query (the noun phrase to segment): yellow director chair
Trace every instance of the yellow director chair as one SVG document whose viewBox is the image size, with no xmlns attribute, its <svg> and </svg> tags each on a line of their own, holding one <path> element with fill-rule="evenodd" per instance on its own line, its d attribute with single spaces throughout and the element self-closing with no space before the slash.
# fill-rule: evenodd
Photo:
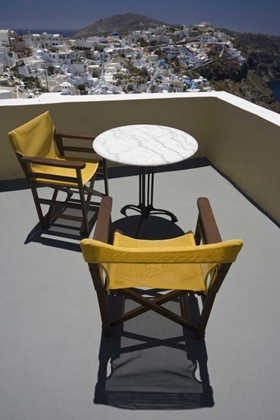
<svg viewBox="0 0 280 420">
<path fill-rule="evenodd" d="M 8 133 L 8 137 L 30 185 L 36 208 L 41 226 L 47 227 L 50 217 L 59 218 L 63 218 L 82 222 L 81 227 L 81 231 L 89 234 L 88 213 L 91 198 L 92 194 L 101 197 L 108 194 L 108 184 L 106 162 L 103 158 L 102 164 L 97 160 L 78 158 L 65 156 L 65 152 L 74 152 L 93 153 L 93 149 L 79 146 L 64 146 L 64 139 L 67 138 L 93 142 L 95 136 L 88 136 L 56 132 L 49 112 L 46 112 Z M 105 194 L 93 190 L 94 181 L 98 171 L 104 177 L 105 189 Z M 37 186 L 47 186 L 54 189 L 52 199 L 39 198 Z M 57 207 L 77 209 L 82 210 L 82 216 L 67 214 L 56 210 Z M 65 201 L 60 201 L 56 199 L 59 191 L 67 192 L 67 197 Z M 45 219 L 41 208 L 41 204 L 50 206 Z M 69 200 L 74 192 L 78 192 L 80 200 Z M 85 185 L 89 182 L 89 186 Z"/>
<path fill-rule="evenodd" d="M 146 240 L 134 239 L 117 232 L 113 236 L 112 244 L 108 243 L 111 237 L 111 229 L 110 225 L 112 201 L 112 197 L 106 197 L 102 199 L 93 239 L 82 239 L 81 244 L 84 260 L 88 263 L 94 286 L 96 290 L 100 309 L 103 331 L 108 336 L 112 327 L 151 310 L 195 332 L 197 338 L 204 337 L 206 325 L 216 296 L 227 273 L 242 247 L 243 241 L 238 239 L 234 240 L 222 241 L 218 230 L 210 204 L 207 198 L 198 198 L 198 205 L 199 212 L 195 234 L 191 232 L 177 238 L 164 240 Z M 107 296 L 108 292 L 120 294 L 137 302 L 140 306 L 122 314 L 116 319 L 110 320 L 109 316 Z M 202 308 L 197 326 L 192 324 L 186 296 L 192 293 L 200 294 L 202 301 Z M 182 300 L 183 316 L 174 313 L 163 306 L 166 302 L 179 298 Z M 140 294 L 143 287 L 164 292 L 152 300 Z"/>
</svg>

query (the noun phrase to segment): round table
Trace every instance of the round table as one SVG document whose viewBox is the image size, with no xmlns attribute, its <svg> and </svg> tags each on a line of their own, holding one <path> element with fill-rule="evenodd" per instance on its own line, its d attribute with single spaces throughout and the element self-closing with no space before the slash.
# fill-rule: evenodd
<svg viewBox="0 0 280 420">
<path fill-rule="evenodd" d="M 115 162 L 127 165 L 139 166 L 139 205 L 128 204 L 120 210 L 125 216 L 127 209 L 137 210 L 142 216 L 141 220 L 147 218 L 150 213 L 157 214 L 165 214 L 169 216 L 173 222 L 177 221 L 176 216 L 167 210 L 153 208 L 154 180 L 154 167 L 176 163 L 184 160 L 192 156 L 198 150 L 198 145 L 195 139 L 188 134 L 182 131 L 171 127 L 145 124 L 146 125 L 131 125 L 114 128 L 104 132 L 94 139 L 94 149 L 97 154 L 106 159 Z"/>
</svg>

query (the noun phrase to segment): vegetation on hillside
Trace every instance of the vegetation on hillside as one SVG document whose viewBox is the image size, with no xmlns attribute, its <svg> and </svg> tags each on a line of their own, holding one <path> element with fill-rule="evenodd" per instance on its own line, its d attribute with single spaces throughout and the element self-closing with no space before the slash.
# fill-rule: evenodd
<svg viewBox="0 0 280 420">
<path fill-rule="evenodd" d="M 247 60 L 250 67 L 255 74 L 263 78 L 265 82 L 280 80 L 280 36 L 273 36 L 264 34 L 242 33 L 230 31 L 224 28 L 223 31 L 234 38 L 234 46 L 239 49 Z"/>
</svg>

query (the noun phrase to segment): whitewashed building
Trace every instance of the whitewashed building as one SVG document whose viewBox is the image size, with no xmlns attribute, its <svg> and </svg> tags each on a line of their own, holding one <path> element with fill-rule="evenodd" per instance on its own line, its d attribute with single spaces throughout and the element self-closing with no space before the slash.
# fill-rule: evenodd
<svg viewBox="0 0 280 420">
<path fill-rule="evenodd" d="M 43 48 L 48 48 L 57 46 L 63 44 L 63 37 L 61 34 L 57 34 L 47 33 L 45 32 L 41 34 L 32 34 L 31 32 L 27 32 L 29 33 L 23 35 L 23 38 L 27 47 L 37 46 L 41 46 Z"/>
<path fill-rule="evenodd" d="M 17 33 L 16 32 L 9 29 L 0 29 L 0 43 L 5 47 L 10 47 L 10 39 L 12 38 L 17 39 L 18 37 Z"/>
</svg>

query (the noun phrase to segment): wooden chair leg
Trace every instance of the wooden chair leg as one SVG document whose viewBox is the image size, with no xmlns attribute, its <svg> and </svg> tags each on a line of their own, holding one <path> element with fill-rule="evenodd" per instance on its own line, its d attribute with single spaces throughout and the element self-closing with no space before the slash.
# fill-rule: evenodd
<svg viewBox="0 0 280 420">
<path fill-rule="evenodd" d="M 79 170 L 77 170 L 78 187 L 79 191 L 80 199 L 82 210 L 83 218 L 83 222 L 82 222 L 80 231 L 82 232 L 85 231 L 88 236 L 89 234 L 89 230 L 87 214 L 87 210 L 86 205 L 84 188 L 82 180 L 81 171 Z"/>
<path fill-rule="evenodd" d="M 55 204 L 51 205 L 50 204 L 49 210 L 46 216 L 45 221 L 45 227 L 48 228 L 49 226 L 49 220 L 52 212 L 55 206 Z M 58 189 L 56 188 L 55 187 L 52 198 L 51 200 L 54 201 L 56 200 L 58 193 Z"/>
<path fill-rule="evenodd" d="M 96 291 L 99 305 L 100 312 L 102 323 L 102 328 L 103 332 L 106 336 L 110 336 L 111 332 L 111 326 L 109 316 L 107 297 L 107 293 L 105 289 L 105 287 L 102 280 L 100 276 L 98 265 L 94 264 L 89 264 L 89 268 L 91 275 L 94 287 Z"/>
<path fill-rule="evenodd" d="M 87 198 L 85 202 L 85 206 L 87 217 L 88 219 L 88 215 L 89 207 L 90 203 L 92 194 L 88 191 L 87 194 Z M 85 222 L 84 219 L 81 225 L 81 232 L 85 231 L 86 229 Z M 88 188 L 92 189 L 94 184 L 95 178 L 93 178 L 90 183 L 90 187 Z M 88 234 L 90 233 L 88 232 L 87 232 Z"/>
<path fill-rule="evenodd" d="M 81 233 L 85 232 L 88 236 L 89 234 L 88 217 L 87 218 L 86 204 L 83 192 L 81 192 L 80 195 L 81 205 L 82 209 L 83 219 L 80 230 Z"/>
<path fill-rule="evenodd" d="M 45 223 L 44 217 L 42 211 L 39 201 L 39 199 L 36 187 L 33 182 L 30 183 L 31 189 L 31 190 L 33 197 L 34 201 L 38 216 L 41 227 L 44 227 Z"/>
<path fill-rule="evenodd" d="M 92 195 L 92 194 L 88 193 L 88 194 L 86 202 L 86 207 L 88 211 L 90 203 Z M 90 183 L 90 189 L 92 189 L 95 181 L 95 178 L 93 178 Z"/>
<path fill-rule="evenodd" d="M 183 293 L 180 298 L 182 315 L 189 323 L 192 323 L 191 311 L 190 309 L 189 298 L 187 293 Z"/>
<path fill-rule="evenodd" d="M 102 330 L 105 336 L 110 336 L 111 334 L 111 327 L 109 317 L 108 305 L 107 300 L 107 295 L 103 288 L 103 291 L 96 291 L 99 304 L 101 317 L 102 323 Z"/>
<path fill-rule="evenodd" d="M 204 337 L 207 324 L 215 299 L 217 293 L 209 292 L 205 299 L 203 308 L 201 313 L 196 332 L 196 338 L 200 339 Z"/>
</svg>

